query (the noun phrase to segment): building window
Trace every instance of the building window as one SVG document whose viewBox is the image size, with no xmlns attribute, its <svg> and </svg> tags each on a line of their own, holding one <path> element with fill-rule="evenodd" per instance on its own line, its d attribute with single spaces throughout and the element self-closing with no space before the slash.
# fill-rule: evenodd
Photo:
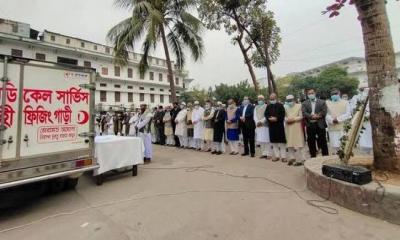
<svg viewBox="0 0 400 240">
<path fill-rule="evenodd" d="M 17 57 L 22 57 L 23 55 L 23 51 L 18 49 L 11 49 L 11 55 Z"/>
<path fill-rule="evenodd" d="M 70 44 L 70 39 L 66 39 L 66 44 Z"/>
<path fill-rule="evenodd" d="M 91 67 L 91 62 L 89 61 L 84 61 L 84 67 L 92 68 Z"/>
<path fill-rule="evenodd" d="M 107 47 L 105 48 L 105 52 L 109 54 L 110 53 L 110 49 L 111 48 Z"/>
<path fill-rule="evenodd" d="M 45 54 L 40 53 L 36 53 L 36 60 L 38 60 L 45 61 L 46 59 L 46 58 Z"/>
<path fill-rule="evenodd" d="M 105 83 L 100 83 L 100 87 L 107 87 L 107 84 Z"/>
<path fill-rule="evenodd" d="M 121 88 L 121 86 L 119 85 L 114 85 L 115 88 Z"/>
<path fill-rule="evenodd" d="M 15 33 L 19 32 L 18 31 L 18 24 L 13 24 L 12 27 L 12 31 Z"/>
<path fill-rule="evenodd" d="M 115 76 L 120 76 L 120 67 L 119 66 L 115 66 L 114 69 Z"/>
<path fill-rule="evenodd" d="M 149 75 L 150 73 L 150 80 L 154 80 L 154 72 L 150 72 Z"/>
<path fill-rule="evenodd" d="M 144 78 L 144 73 L 140 73 L 140 79 L 143 80 Z"/>
<path fill-rule="evenodd" d="M 139 87 L 139 90 L 144 90 L 144 87 Z"/>
<path fill-rule="evenodd" d="M 97 45 L 94 45 L 94 50 L 97 51 L 98 49 Z"/>
<path fill-rule="evenodd" d="M 156 59 L 156 64 L 159 65 L 159 59 Z"/>
<path fill-rule="evenodd" d="M 183 83 L 183 87 L 185 90 L 185 83 Z"/>
<path fill-rule="evenodd" d="M 160 95 L 160 103 L 164 103 L 164 95 Z"/>
<path fill-rule="evenodd" d="M 133 86 L 129 85 L 126 87 L 129 89 L 133 89 Z"/>
<path fill-rule="evenodd" d="M 129 92 L 131 93 L 128 93 L 128 102 L 133 102 L 133 93 Z"/>
<path fill-rule="evenodd" d="M 81 47 L 84 48 L 85 47 L 85 43 L 83 42 L 81 42 Z"/>
<path fill-rule="evenodd" d="M 150 88 L 150 91 L 154 91 L 155 89 L 154 88 Z"/>
<path fill-rule="evenodd" d="M 160 89 L 160 92 L 164 92 L 164 89 Z"/>
<path fill-rule="evenodd" d="M 163 80 L 163 74 L 161 73 L 159 73 L 159 81 L 162 82 Z"/>
<path fill-rule="evenodd" d="M 177 91 L 175 92 L 178 94 L 181 92 Z"/>
<path fill-rule="evenodd" d="M 145 93 L 140 93 L 140 101 L 143 102 L 145 97 L 144 94 Z"/>
<path fill-rule="evenodd" d="M 120 92 L 114 92 L 115 100 L 115 102 L 120 102 Z"/>
<path fill-rule="evenodd" d="M 172 101 L 171 95 L 169 95 L 169 103 L 173 102 Z"/>
<path fill-rule="evenodd" d="M 154 100 L 155 97 L 154 94 L 150 94 L 150 99 L 151 103 L 154 103 L 155 98 Z"/>
<path fill-rule="evenodd" d="M 179 78 L 175 78 L 175 81 L 176 85 L 179 85 Z"/>
<path fill-rule="evenodd" d="M 78 65 L 78 61 L 77 59 L 73 59 L 61 57 L 57 57 L 57 62 L 60 63 L 72 65 L 76 65 L 76 66 Z"/>
<path fill-rule="evenodd" d="M 51 37 L 51 41 L 55 41 L 55 36 L 53 35 L 51 35 L 50 39 Z"/>
<path fill-rule="evenodd" d="M 102 71 L 101 69 L 102 75 L 108 75 L 108 68 L 104 67 L 102 67 Z"/>
<path fill-rule="evenodd" d="M 102 102 L 106 102 L 107 100 L 107 92 L 105 91 L 100 91 L 100 101 Z"/>
<path fill-rule="evenodd" d="M 133 78 L 133 70 L 130 68 L 128 68 L 128 78 Z"/>
</svg>

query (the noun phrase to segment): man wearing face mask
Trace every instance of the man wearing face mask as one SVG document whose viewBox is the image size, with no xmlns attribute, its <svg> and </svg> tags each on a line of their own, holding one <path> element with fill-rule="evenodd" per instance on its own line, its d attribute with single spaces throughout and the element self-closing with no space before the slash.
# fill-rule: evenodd
<svg viewBox="0 0 400 240">
<path fill-rule="evenodd" d="M 212 121 L 212 117 L 213 119 L 215 109 L 212 106 L 211 101 L 206 101 L 205 106 L 203 117 L 202 119 L 204 123 L 204 135 L 203 133 L 205 143 L 203 151 L 210 152 L 212 151 L 213 133 L 213 126 L 214 122 Z"/>
<path fill-rule="evenodd" d="M 139 132 L 139 137 L 141 137 L 143 141 L 145 150 L 144 157 L 144 162 L 146 163 L 150 163 L 152 156 L 152 144 L 151 125 L 151 121 L 153 116 L 151 112 L 147 109 L 147 105 L 143 103 L 140 107 L 140 110 L 141 114 L 138 120 L 138 124 L 136 126 L 137 132 Z"/>
<path fill-rule="evenodd" d="M 193 138 L 194 132 L 192 120 L 193 105 L 190 101 L 187 105 L 186 123 L 187 125 L 187 142 L 188 147 L 186 148 L 194 148 L 193 143 Z"/>
<path fill-rule="evenodd" d="M 180 109 L 181 109 L 177 116 L 176 115 L 175 122 L 176 124 L 175 135 L 178 136 L 181 148 L 185 148 L 188 146 L 187 142 L 187 131 L 186 118 L 187 114 L 186 103 L 184 102 L 183 101 L 180 105 Z"/>
<path fill-rule="evenodd" d="M 337 89 L 333 89 L 331 92 L 331 100 L 327 102 L 327 107 L 328 111 L 327 114 L 326 119 L 328 123 L 328 131 L 331 149 L 335 154 L 339 150 L 340 146 L 340 138 L 344 135 L 343 128 L 344 121 L 345 121 L 351 118 L 351 109 L 350 104 L 346 101 L 341 99 L 340 95 L 340 91 Z"/>
<path fill-rule="evenodd" d="M 271 146 L 270 141 L 269 130 L 265 116 L 265 113 L 267 106 L 265 103 L 265 99 L 263 95 L 259 95 L 258 98 L 258 103 L 254 111 L 254 119 L 256 126 L 256 143 L 260 145 L 261 149 L 261 157 L 259 158 L 263 158 L 267 159 L 269 156 L 273 155 L 271 153 Z"/>
<path fill-rule="evenodd" d="M 321 149 L 323 157 L 329 155 L 326 137 L 326 130 L 327 125 L 325 120 L 327 112 L 327 106 L 325 101 L 316 98 L 315 91 L 314 89 L 309 89 L 307 92 L 308 99 L 303 102 L 302 107 L 302 113 L 305 120 L 307 131 L 307 141 L 311 158 L 315 158 L 317 153 L 316 144 L 318 139 L 318 145 Z"/>
<path fill-rule="evenodd" d="M 225 110 L 222 105 L 222 102 L 217 102 L 217 107 L 215 111 L 212 119 L 213 123 L 213 137 L 214 151 L 211 153 L 219 155 L 222 154 L 224 150 L 223 146 L 224 142 L 223 141 L 225 130 Z"/>
<path fill-rule="evenodd" d="M 289 94 L 286 98 L 285 107 L 285 113 L 286 111 L 285 120 L 285 129 L 289 159 L 288 165 L 302 166 L 305 159 L 303 152 L 304 142 L 304 137 L 302 123 L 303 117 L 302 113 L 301 104 L 295 103 L 294 96 Z"/>
<path fill-rule="evenodd" d="M 228 102 L 228 107 L 226 111 L 227 135 L 226 133 L 231 153 L 230 151 L 230 155 L 235 155 L 239 154 L 238 146 L 239 136 L 239 130 L 238 123 L 240 116 L 240 114 L 235 102 L 233 99 L 229 99 Z"/>
<path fill-rule="evenodd" d="M 248 97 L 244 97 L 243 102 L 242 100 L 242 105 L 239 110 L 240 122 L 240 127 L 243 137 L 244 148 L 244 152 L 241 156 L 251 155 L 251 157 L 255 157 L 255 130 L 256 126 L 254 120 L 254 107 L 252 106 Z"/>
<path fill-rule="evenodd" d="M 265 114 L 265 118 L 267 119 L 269 127 L 269 134 L 271 143 L 273 148 L 274 156 L 272 161 L 277 161 L 281 160 L 283 162 L 287 162 L 286 157 L 286 139 L 284 126 L 285 114 L 285 109 L 282 103 L 277 101 L 277 96 L 275 93 L 271 93 L 269 100 L 269 104 L 266 109 Z"/>
<path fill-rule="evenodd" d="M 191 117 L 194 128 L 193 139 L 193 146 L 196 150 L 200 151 L 202 146 L 203 134 L 203 123 L 202 119 L 204 112 L 204 110 L 200 105 L 199 101 L 195 101 L 194 104 L 194 108 L 192 112 L 192 117 Z"/>
</svg>

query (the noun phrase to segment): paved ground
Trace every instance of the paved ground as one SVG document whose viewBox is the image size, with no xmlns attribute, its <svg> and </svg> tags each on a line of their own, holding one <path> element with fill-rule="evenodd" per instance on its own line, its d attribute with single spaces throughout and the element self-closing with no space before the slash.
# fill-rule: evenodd
<svg viewBox="0 0 400 240">
<path fill-rule="evenodd" d="M 209 154 L 156 146 L 153 164 L 140 167 L 138 176 L 121 175 L 108 180 L 103 186 L 97 187 L 89 176 L 83 176 L 76 190 L 42 198 L 33 202 L 28 206 L 0 213 L 0 239 L 10 240 L 19 239 L 39 240 L 48 239 L 66 240 L 77 239 L 136 239 L 161 239 L 165 240 L 212 239 L 241 240 L 264 239 L 294 239 L 298 240 L 323 239 L 346 239 L 357 240 L 400 239 L 400 226 L 395 225 L 350 211 L 328 202 L 321 204 L 338 210 L 338 214 L 329 214 L 318 208 L 309 205 L 304 199 L 319 199 L 317 196 L 305 190 L 304 170 L 265 160 L 226 155 L 214 156 Z M 4 232 L 4 230 L 19 226 L 19 228 Z M 296 189 L 300 197 L 290 190 Z M 283 184 L 289 187 L 284 187 L 278 184 Z"/>
</svg>

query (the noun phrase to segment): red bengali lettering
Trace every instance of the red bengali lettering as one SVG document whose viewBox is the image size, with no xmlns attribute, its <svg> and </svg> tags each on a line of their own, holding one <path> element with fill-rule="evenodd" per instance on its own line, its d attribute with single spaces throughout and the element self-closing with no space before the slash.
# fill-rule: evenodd
<svg viewBox="0 0 400 240">
<path fill-rule="evenodd" d="M 4 123 L 6 127 L 11 128 L 13 124 L 14 120 L 14 116 L 15 112 L 13 108 L 9 105 L 5 105 L 4 111 Z M 2 108 L 0 105 L 0 119 L 3 118 L 3 116 L 1 116 Z"/>
<path fill-rule="evenodd" d="M 17 95 L 17 90 L 13 84 L 9 82 L 6 85 L 6 93 L 8 102 L 12 102 L 11 103 L 16 101 Z M 0 98 L 1 100 L 2 89 L 4 88 L 0 87 Z"/>
<path fill-rule="evenodd" d="M 23 98 L 25 103 L 30 103 L 30 99 L 32 99 L 37 103 L 41 100 L 45 102 L 52 103 L 52 90 L 31 89 L 30 89 L 24 89 L 24 91 Z"/>
<path fill-rule="evenodd" d="M 72 111 L 70 107 L 70 106 L 67 105 L 63 107 L 65 108 L 61 108 L 55 111 L 54 114 L 55 117 L 58 121 L 58 123 L 62 123 L 67 124 L 71 123 L 71 119 Z"/>
<path fill-rule="evenodd" d="M 53 123 L 52 119 L 51 118 L 51 111 L 47 111 L 43 106 L 37 106 L 37 108 L 35 110 L 31 105 L 27 105 L 24 109 L 23 112 L 25 116 L 25 122 L 24 120 L 25 125 L 43 124 L 52 123 Z"/>
<path fill-rule="evenodd" d="M 87 92 L 80 92 L 83 90 L 80 88 L 78 89 L 74 87 L 70 87 L 72 88 L 62 91 L 56 91 L 57 95 L 57 100 L 62 100 L 63 103 L 66 104 L 81 103 L 79 102 L 84 101 L 87 105 L 88 103 L 89 93 Z"/>
</svg>

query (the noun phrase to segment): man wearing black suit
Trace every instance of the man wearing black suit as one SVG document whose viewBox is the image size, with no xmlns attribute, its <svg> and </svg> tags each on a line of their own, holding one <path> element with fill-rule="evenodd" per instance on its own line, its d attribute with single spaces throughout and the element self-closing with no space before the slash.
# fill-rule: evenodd
<svg viewBox="0 0 400 240">
<path fill-rule="evenodd" d="M 175 120 L 178 114 L 181 110 L 179 106 L 178 102 L 174 102 L 173 104 L 173 108 L 170 112 L 171 116 L 171 120 L 173 131 L 174 138 L 176 147 L 180 147 L 180 144 L 178 136 L 175 135 L 175 133 L 176 125 Z"/>
<path fill-rule="evenodd" d="M 326 135 L 326 130 L 327 126 L 325 118 L 327 113 L 327 106 L 325 101 L 316 98 L 315 91 L 314 89 L 309 89 L 307 92 L 308 100 L 304 101 L 302 105 L 302 112 L 305 119 L 307 131 L 307 141 L 311 157 L 311 158 L 315 158 L 317 153 L 316 144 L 318 140 L 318 146 L 321 148 L 323 157 L 329 155 L 328 150 Z"/>
<path fill-rule="evenodd" d="M 164 132 L 164 124 L 163 120 L 165 113 L 162 106 L 159 106 L 157 111 L 154 116 L 153 119 L 157 133 L 158 138 L 156 142 L 157 143 L 163 145 L 165 145 L 165 137 L 166 139 Z"/>
<path fill-rule="evenodd" d="M 249 155 L 250 152 L 251 157 L 255 157 L 255 129 L 256 127 L 253 116 L 254 114 L 254 108 L 250 103 L 250 101 L 248 97 L 244 97 L 242 104 L 242 105 L 239 110 L 240 121 L 239 122 L 239 126 L 241 130 L 243 136 L 244 146 L 244 153 L 241 155 L 244 156 Z"/>
</svg>

